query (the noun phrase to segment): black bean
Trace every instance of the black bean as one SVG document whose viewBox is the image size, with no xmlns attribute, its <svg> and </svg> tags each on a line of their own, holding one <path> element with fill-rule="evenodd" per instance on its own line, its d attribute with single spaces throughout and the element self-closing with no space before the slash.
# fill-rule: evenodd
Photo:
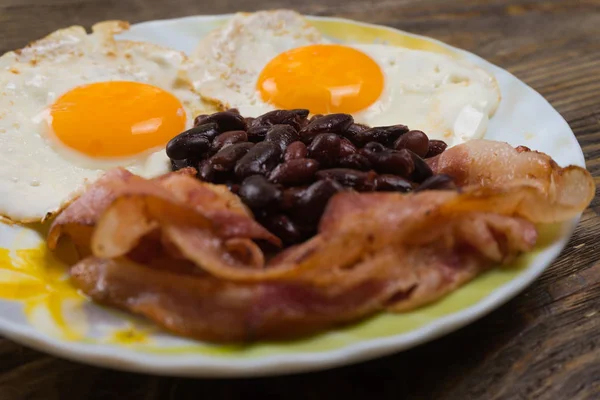
<svg viewBox="0 0 600 400">
<path fill-rule="evenodd" d="M 295 207 L 291 210 L 292 216 L 295 221 L 301 221 L 305 225 L 316 225 L 320 219 L 323 212 L 330 198 L 335 194 L 343 190 L 342 186 L 334 180 L 325 179 L 317 181 L 301 192 L 296 203 Z"/>
<path fill-rule="evenodd" d="M 197 168 L 199 160 L 193 159 L 189 159 L 179 160 L 171 159 L 171 165 L 172 171 L 176 171 L 185 168 L 190 167 Z"/>
<path fill-rule="evenodd" d="M 198 177 L 202 180 L 206 182 L 215 182 L 216 178 L 217 172 L 214 168 L 214 166 L 208 161 L 210 160 L 204 160 L 199 164 L 198 169 Z"/>
<path fill-rule="evenodd" d="M 360 147 L 368 143 L 373 141 L 381 143 L 385 145 L 389 145 L 399 138 L 403 134 L 404 134 L 410 130 L 404 125 L 392 125 L 394 126 L 374 127 L 357 133 L 353 138 L 353 142 Z"/>
<path fill-rule="evenodd" d="M 226 185 L 231 192 L 235 194 L 239 193 L 240 186 L 241 185 L 234 182 L 226 182 Z"/>
<path fill-rule="evenodd" d="M 237 176 L 242 179 L 252 175 L 265 175 L 268 173 L 278 164 L 281 157 L 281 152 L 279 146 L 270 142 L 260 142 L 247 152 L 237 163 L 234 170 L 236 175 Z"/>
<path fill-rule="evenodd" d="M 294 110 L 275 110 L 266 113 L 256 118 L 252 123 L 251 128 L 261 126 L 265 126 L 280 125 L 280 124 L 292 126 L 294 129 L 299 130 L 300 128 L 301 122 L 304 118 L 299 113 Z"/>
<path fill-rule="evenodd" d="M 242 143 L 237 143 L 222 149 L 210 158 L 210 162 L 213 166 L 216 171 L 229 171 L 233 169 L 238 161 L 245 155 L 246 155 L 251 148 L 254 147 L 254 143 L 244 142 Z"/>
<path fill-rule="evenodd" d="M 378 153 L 383 151 L 386 150 L 386 147 L 380 143 L 376 142 L 368 142 L 363 148 L 361 152 L 361 153 L 365 154 L 367 152 L 374 153 Z"/>
<path fill-rule="evenodd" d="M 306 158 L 308 151 L 306 146 L 302 141 L 297 141 L 290 144 L 285 151 L 284 156 L 284 161 L 288 161 L 294 159 Z"/>
<path fill-rule="evenodd" d="M 416 192 L 427 190 L 456 190 L 456 186 L 452 177 L 448 175 L 444 174 L 440 174 L 432 176 L 421 183 L 415 191 Z"/>
<path fill-rule="evenodd" d="M 245 117 L 244 120 L 246 121 L 246 125 L 249 127 L 251 126 L 253 121 L 254 121 L 255 118 L 253 117 Z"/>
<path fill-rule="evenodd" d="M 294 159 L 278 165 L 275 169 L 273 169 L 269 175 L 269 180 L 273 182 L 288 186 L 304 184 L 312 181 L 316 172 L 319 170 L 319 163 L 313 159 Z"/>
<path fill-rule="evenodd" d="M 414 172 L 415 168 L 414 162 L 411 153 L 405 149 L 399 150 L 387 150 L 377 153 L 371 153 L 368 161 L 372 162 L 376 170 L 381 173 L 390 173 L 395 175 L 399 175 L 403 177 L 409 177 Z"/>
<path fill-rule="evenodd" d="M 194 120 L 194 126 L 200 125 L 195 122 L 199 121 L 202 121 L 208 117 L 210 115 L 208 114 L 201 114 L 197 116 L 196 116 Z"/>
<path fill-rule="evenodd" d="M 238 130 L 234 131 L 225 132 L 217 136 L 213 141 L 211 147 L 212 152 L 216 152 L 224 148 L 233 144 L 247 141 L 247 135 L 245 131 Z"/>
<path fill-rule="evenodd" d="M 372 169 L 372 165 L 368 159 L 368 158 L 361 154 L 357 153 L 358 154 L 352 154 L 339 160 L 340 167 L 345 168 L 354 169 L 363 171 L 367 171 Z"/>
<path fill-rule="evenodd" d="M 357 153 L 357 149 L 351 141 L 346 138 L 341 138 L 340 145 L 340 149 L 339 156 L 340 158 L 349 156 L 349 155 Z"/>
<path fill-rule="evenodd" d="M 229 131 L 242 130 L 247 130 L 246 120 L 236 112 L 238 110 L 229 110 L 206 115 L 197 116 L 194 122 L 194 126 L 198 126 L 209 123 L 216 123 L 218 128 L 217 128 L 220 133 Z"/>
<path fill-rule="evenodd" d="M 333 133 L 340 134 L 348 129 L 348 128 L 353 122 L 353 117 L 348 114 L 330 114 L 317 118 L 313 118 L 308 125 L 301 129 L 300 134 L 302 138 L 305 142 L 310 142 L 316 135 L 323 133 Z"/>
<path fill-rule="evenodd" d="M 258 126 L 254 126 L 250 127 L 247 131 L 247 136 L 249 141 L 256 143 L 263 141 L 266 135 L 270 128 L 270 126 L 266 125 L 262 125 Z"/>
<path fill-rule="evenodd" d="M 166 146 L 166 152 L 168 157 L 172 159 L 179 160 L 190 158 L 195 159 L 199 159 L 203 158 L 205 153 L 210 149 L 210 141 L 218 133 L 216 129 L 216 124 L 207 124 L 192 128 L 176 136 L 169 141 Z"/>
<path fill-rule="evenodd" d="M 362 132 L 369 129 L 369 127 L 365 125 L 356 123 L 353 123 L 341 134 L 350 140 L 354 143 L 354 137 L 360 132 Z"/>
<path fill-rule="evenodd" d="M 331 169 L 327 169 L 319 171 L 316 174 L 317 179 L 331 179 L 347 187 L 351 187 L 358 191 L 371 191 L 375 189 L 375 182 L 377 174 L 372 171 L 368 172 L 345 168 L 335 168 Z"/>
<path fill-rule="evenodd" d="M 259 221 L 265 226 L 265 228 L 282 240 L 284 244 L 289 245 L 299 243 L 304 239 L 300 228 L 288 216 L 281 214 L 277 214 L 275 215 L 267 215 Z"/>
<path fill-rule="evenodd" d="M 289 110 L 294 113 L 298 116 L 303 119 L 306 119 L 308 116 L 310 112 L 308 109 L 291 109 L 293 110 Z"/>
<path fill-rule="evenodd" d="M 323 133 L 317 135 L 308 147 L 308 156 L 311 158 L 316 159 L 323 168 L 331 167 L 336 164 L 339 158 L 341 140 L 338 135 L 331 133 Z"/>
<path fill-rule="evenodd" d="M 295 187 L 290 187 L 284 190 L 282 196 L 281 204 L 281 208 L 285 210 L 289 210 L 295 208 L 302 194 L 307 188 L 309 186 L 299 186 Z"/>
<path fill-rule="evenodd" d="M 238 194 L 244 203 L 249 207 L 253 209 L 259 209 L 277 205 L 281 198 L 281 190 L 275 185 L 271 183 L 262 176 L 258 175 L 254 175 L 246 178 L 242 183 L 239 189 Z"/>
<path fill-rule="evenodd" d="M 425 157 L 427 155 L 429 147 L 429 140 L 427 136 L 424 132 L 417 130 L 412 130 L 399 137 L 394 143 L 393 148 L 397 150 L 404 148 L 409 150 L 415 153 L 421 157 Z"/>
<path fill-rule="evenodd" d="M 376 177 L 376 190 L 381 191 L 390 191 L 409 192 L 414 188 L 412 183 L 406 179 L 396 175 L 387 174 L 383 174 Z"/>
<path fill-rule="evenodd" d="M 429 140 L 429 146 L 428 151 L 425 157 L 426 158 L 428 158 L 436 156 L 444 152 L 447 147 L 447 145 L 444 141 L 438 140 Z"/>
<path fill-rule="evenodd" d="M 433 172 L 425 160 L 419 156 L 415 153 L 408 150 L 409 151 L 413 160 L 414 166 L 414 172 L 410 175 L 410 179 L 414 182 L 420 183 L 431 177 L 433 174 Z"/>
<path fill-rule="evenodd" d="M 296 130 L 288 125 L 274 125 L 270 128 L 266 134 L 264 141 L 267 142 L 271 142 L 278 145 L 282 153 L 285 151 L 289 144 L 299 140 L 300 138 Z"/>
</svg>

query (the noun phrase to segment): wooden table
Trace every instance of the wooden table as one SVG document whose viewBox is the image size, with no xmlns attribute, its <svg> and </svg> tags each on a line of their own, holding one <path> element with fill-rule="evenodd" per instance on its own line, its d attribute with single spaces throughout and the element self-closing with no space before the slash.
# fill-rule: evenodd
<svg viewBox="0 0 600 400">
<path fill-rule="evenodd" d="M 324 372 L 266 379 L 204 380 L 165 378 L 118 372 L 83 365 L 48 356 L 0 338 L 0 399 L 190 399 L 204 398 L 214 399 L 263 398 L 268 395 L 290 399 L 364 397 L 432 399 L 600 399 L 600 245 L 597 240 L 600 230 L 599 202 L 597 198 L 584 214 L 578 229 L 560 259 L 522 294 L 495 312 L 468 327 L 434 342 L 400 354 L 361 364 Z M 294 8 L 303 13 L 341 16 L 395 27 L 432 37 L 476 53 L 495 64 L 507 69 L 545 96 L 570 124 L 583 147 L 589 168 L 598 182 L 600 175 L 600 0 L 456 0 L 313 0 L 280 2 L 272 0 L 173 0 L 0 0 L 0 51 L 17 48 L 58 28 L 73 24 L 89 25 L 103 19 L 124 19 L 132 22 L 197 14 L 212 14 L 280 7 Z"/>
</svg>

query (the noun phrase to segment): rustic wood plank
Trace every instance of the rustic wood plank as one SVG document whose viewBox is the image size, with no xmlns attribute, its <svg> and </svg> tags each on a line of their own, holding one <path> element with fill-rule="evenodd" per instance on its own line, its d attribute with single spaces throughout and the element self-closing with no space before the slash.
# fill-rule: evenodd
<svg viewBox="0 0 600 400">
<path fill-rule="evenodd" d="M 557 261 L 525 292 L 488 316 L 461 330 L 436 341 L 404 353 L 361 364 L 323 372 L 267 379 L 201 380 L 166 378 L 124 373 L 72 363 L 25 348 L 5 339 L 0 339 L 0 399 L 128 398 L 157 399 L 195 399 L 201 396 L 219 399 L 272 396 L 296 399 L 335 397 L 368 397 L 421 399 L 589 399 L 600 398 L 600 244 L 600 201 L 597 197 L 584 215 L 568 247 Z M 377 23 L 431 36 L 476 53 L 515 74 L 547 98 L 569 122 L 583 147 L 589 169 L 600 182 L 600 0 L 526 0 L 459 0 L 389 0 L 373 1 L 351 0 L 289 0 L 284 3 L 273 0 L 223 0 L 216 2 L 185 0 L 166 2 L 158 0 L 5 0 L 0 3 L 0 51 L 21 47 L 28 42 L 66 25 L 81 24 L 88 26 L 102 19 L 125 19 L 135 22 L 145 20 L 268 8 L 291 7 L 305 13 L 340 16 Z"/>
</svg>

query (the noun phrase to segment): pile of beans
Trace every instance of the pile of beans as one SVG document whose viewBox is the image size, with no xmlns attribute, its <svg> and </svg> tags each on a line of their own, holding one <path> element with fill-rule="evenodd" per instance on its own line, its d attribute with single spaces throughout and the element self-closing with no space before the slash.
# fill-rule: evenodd
<svg viewBox="0 0 600 400">
<path fill-rule="evenodd" d="M 351 115 L 345 114 L 316 115 L 310 118 L 308 109 L 271 111 L 256 118 L 244 118 L 235 109 L 197 117 L 193 128 L 180 134 L 169 142 L 166 149 L 174 170 L 190 166 L 198 169 L 198 178 L 208 182 L 225 184 L 253 210 L 258 221 L 288 245 L 300 242 L 315 234 L 321 216 L 330 198 L 341 190 L 407 192 L 413 190 L 453 188 L 453 181 L 447 175 L 434 175 L 424 159 L 438 155 L 446 149 L 444 141 L 429 140 L 425 133 L 399 125 L 372 128 L 355 123 Z"/>
</svg>

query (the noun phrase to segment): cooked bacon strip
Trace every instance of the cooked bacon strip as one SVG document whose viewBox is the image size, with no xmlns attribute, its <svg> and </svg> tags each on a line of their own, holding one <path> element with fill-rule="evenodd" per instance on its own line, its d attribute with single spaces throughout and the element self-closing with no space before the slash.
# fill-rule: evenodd
<svg viewBox="0 0 600 400">
<path fill-rule="evenodd" d="M 95 236 L 102 236 L 103 231 L 115 232 L 110 238 L 111 243 L 107 242 L 92 246 L 106 256 L 122 255 L 133 248 L 142 237 L 158 226 L 157 221 L 149 219 L 148 212 L 163 213 L 166 217 L 178 219 L 188 224 L 193 223 L 204 229 L 210 230 L 215 239 L 226 241 L 233 239 L 262 239 L 280 246 L 280 240 L 255 221 L 250 213 L 236 196 L 215 185 L 202 183 L 190 176 L 193 170 L 183 170 L 152 180 L 147 180 L 134 175 L 123 169 L 116 169 L 109 172 L 88 189 L 84 194 L 59 215 L 50 228 L 47 240 L 50 248 L 54 248 L 62 235 L 68 235 L 81 247 L 87 248 L 91 246 L 92 228 L 102 219 L 105 223 L 99 234 L 97 228 Z M 240 243 L 245 243 L 250 253 L 256 255 L 256 246 L 250 241 L 238 242 L 237 248 L 240 249 Z M 172 212 L 164 212 L 167 207 Z"/>
<path fill-rule="evenodd" d="M 457 186 L 472 186 L 488 189 L 495 189 L 489 196 L 486 192 L 474 193 L 479 200 L 489 201 L 492 197 L 505 204 L 512 202 L 518 204 L 518 214 L 535 222 L 548 223 L 565 220 L 574 217 L 586 208 L 595 195 L 595 185 L 593 179 L 587 170 L 576 166 L 560 167 L 546 154 L 534 151 L 522 146 L 515 148 L 506 143 L 486 140 L 474 140 L 451 148 L 428 161 L 434 172 L 447 174 L 455 178 Z M 465 207 L 471 207 L 471 201 L 463 203 Z M 499 197 L 501 191 L 506 192 Z"/>
<path fill-rule="evenodd" d="M 381 309 L 383 304 L 392 294 L 406 288 L 401 281 L 367 280 L 346 291 L 333 295 L 322 289 L 303 284 L 288 282 L 279 282 L 248 284 L 233 283 L 209 277 L 195 277 L 158 270 L 122 261 L 101 259 L 92 257 L 83 260 L 71 268 L 72 279 L 79 288 L 98 302 L 130 311 L 147 317 L 169 330 L 181 335 L 199 339 L 219 342 L 246 341 L 262 338 L 279 338 L 297 336 L 310 333 L 339 324 L 355 320 Z"/>
</svg>

